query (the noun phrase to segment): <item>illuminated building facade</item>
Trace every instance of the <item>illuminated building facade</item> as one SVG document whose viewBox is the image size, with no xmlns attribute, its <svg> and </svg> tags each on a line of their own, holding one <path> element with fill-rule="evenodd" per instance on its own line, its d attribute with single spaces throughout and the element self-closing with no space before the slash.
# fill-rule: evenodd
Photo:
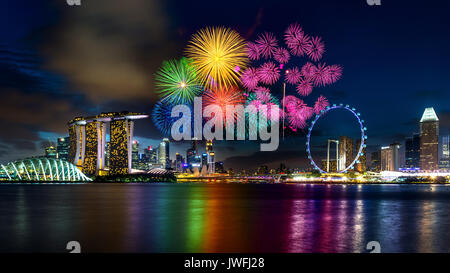
<svg viewBox="0 0 450 273">
<path fill-rule="evenodd" d="M 107 129 L 109 124 L 110 139 L 108 156 L 109 162 L 109 174 L 113 175 L 122 174 L 127 174 L 131 172 L 131 159 L 132 151 L 131 147 L 133 136 L 134 120 L 149 117 L 146 115 L 127 112 L 108 112 L 95 116 L 83 118 L 84 117 L 78 117 L 68 123 L 69 127 L 70 148 L 69 153 L 69 161 L 74 164 L 86 174 L 91 175 L 99 174 L 103 171 L 106 171 L 106 161 L 105 154 Z"/>
<path fill-rule="evenodd" d="M 45 148 L 45 157 L 48 158 L 57 158 L 57 150 L 53 145 L 49 145 L 51 146 Z"/>
<path fill-rule="evenodd" d="M 413 136 L 406 138 L 405 143 L 405 167 L 408 168 L 419 168 L 420 162 L 420 134 L 413 134 Z"/>
<path fill-rule="evenodd" d="M 213 144 L 212 140 L 207 140 L 206 144 L 207 162 L 208 168 L 207 166 L 208 172 L 209 174 L 215 173 L 215 154 L 213 150 Z"/>
<path fill-rule="evenodd" d="M 426 108 L 420 121 L 420 170 L 431 171 L 438 170 L 439 150 L 439 120 L 433 108 Z"/>
<path fill-rule="evenodd" d="M 345 136 L 340 136 L 339 139 L 339 170 L 343 170 L 350 166 L 353 161 L 355 157 L 353 152 L 354 148 L 353 140 L 349 137 Z"/>
<path fill-rule="evenodd" d="M 171 168 L 170 153 L 170 142 L 168 138 L 164 138 L 162 142 L 159 144 L 158 151 L 158 162 L 163 168 L 167 169 Z"/>
<path fill-rule="evenodd" d="M 379 172 L 381 169 L 381 151 L 376 151 L 371 153 L 371 159 L 370 170 L 374 172 Z"/>
<path fill-rule="evenodd" d="M 329 170 L 326 172 L 336 172 L 338 171 L 337 168 L 336 160 L 330 159 L 329 162 Z M 322 170 L 327 170 L 327 166 L 328 166 L 327 164 L 328 160 L 326 159 L 324 159 L 321 161 L 322 165 Z"/>
<path fill-rule="evenodd" d="M 184 160 L 182 155 L 180 153 L 176 153 L 175 168 L 176 172 L 181 173 L 183 173 L 184 170 L 183 169 Z"/>
<path fill-rule="evenodd" d="M 188 166 L 191 170 L 194 168 L 200 168 L 201 166 L 201 157 L 198 152 L 198 140 L 197 138 L 193 138 L 192 141 L 192 147 L 187 150 L 186 154 L 186 158 Z"/>
<path fill-rule="evenodd" d="M 399 165 L 399 154 L 400 144 L 396 143 L 394 143 L 389 146 L 385 146 L 381 148 L 381 162 L 381 166 L 380 171 L 398 171 L 400 166 Z"/>
<path fill-rule="evenodd" d="M 366 156 L 366 147 L 363 147 L 362 154 L 359 158 L 359 163 L 356 163 L 355 168 L 358 172 L 362 173 L 366 172 L 367 161 Z M 361 145 L 361 141 L 359 138 L 356 143 L 356 149 L 358 152 Z"/>
<path fill-rule="evenodd" d="M 441 138 L 441 154 L 439 164 L 439 169 L 444 171 L 448 171 L 450 168 L 450 136 L 448 135 L 446 135 Z"/>
<path fill-rule="evenodd" d="M 132 143 L 132 169 L 139 169 L 139 166 L 138 168 L 140 158 L 139 157 L 139 144 L 135 139 Z"/>
<path fill-rule="evenodd" d="M 67 161 L 69 155 L 70 145 L 70 138 L 68 137 L 64 137 L 66 138 L 58 138 L 57 143 L 57 158 L 62 160 Z"/>
</svg>

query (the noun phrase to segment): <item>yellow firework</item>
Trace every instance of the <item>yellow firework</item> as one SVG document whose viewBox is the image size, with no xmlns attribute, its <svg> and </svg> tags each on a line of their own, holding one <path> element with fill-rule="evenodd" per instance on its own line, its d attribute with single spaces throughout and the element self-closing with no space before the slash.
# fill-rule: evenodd
<svg viewBox="0 0 450 273">
<path fill-rule="evenodd" d="M 235 86 L 239 81 L 240 73 L 247 67 L 248 59 L 245 47 L 245 41 L 236 31 L 222 27 L 207 27 L 194 34 L 186 49 L 186 53 L 189 58 L 193 60 L 193 64 L 197 69 L 199 74 L 199 78 L 206 88 L 227 87 Z"/>
</svg>

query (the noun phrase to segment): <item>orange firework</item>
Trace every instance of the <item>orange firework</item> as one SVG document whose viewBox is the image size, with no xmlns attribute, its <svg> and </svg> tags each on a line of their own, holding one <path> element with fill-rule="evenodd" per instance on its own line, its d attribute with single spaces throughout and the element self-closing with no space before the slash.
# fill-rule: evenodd
<svg viewBox="0 0 450 273">
<path fill-rule="evenodd" d="M 223 119 L 223 123 L 226 127 L 228 121 L 226 120 L 227 114 L 226 110 L 227 106 L 231 106 L 242 105 L 245 103 L 245 97 L 241 91 L 235 86 L 230 87 L 221 87 L 210 90 L 204 93 L 202 98 L 203 108 L 211 105 L 215 105 L 221 108 Z M 239 116 L 235 111 L 233 115 L 233 122 L 235 122 Z"/>
</svg>

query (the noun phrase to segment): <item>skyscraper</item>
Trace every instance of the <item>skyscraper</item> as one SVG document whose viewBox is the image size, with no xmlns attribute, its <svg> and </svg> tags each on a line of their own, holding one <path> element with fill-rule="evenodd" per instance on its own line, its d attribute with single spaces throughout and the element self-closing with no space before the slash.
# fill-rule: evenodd
<svg viewBox="0 0 450 273">
<path fill-rule="evenodd" d="M 138 169 L 139 161 L 139 145 L 138 141 L 134 140 L 132 146 L 132 157 L 131 155 L 132 163 L 132 169 Z"/>
<path fill-rule="evenodd" d="M 168 138 L 164 138 L 160 144 L 159 143 L 158 152 L 158 162 L 163 168 L 168 169 L 171 167 L 170 154 L 170 142 Z"/>
<path fill-rule="evenodd" d="M 405 143 L 405 167 L 408 168 L 419 168 L 420 160 L 420 134 L 413 134 L 413 136 L 411 137 L 406 138 Z"/>
<path fill-rule="evenodd" d="M 354 148 L 353 141 L 354 140 L 349 137 L 345 136 L 340 136 L 339 139 L 339 170 L 343 170 L 349 166 L 350 166 L 354 159 L 355 158 L 353 152 Z"/>
<path fill-rule="evenodd" d="M 211 140 L 207 140 L 206 147 L 207 159 L 208 169 L 208 173 L 215 173 L 215 154 L 213 150 L 213 141 Z"/>
<path fill-rule="evenodd" d="M 57 158 L 57 149 L 52 145 L 51 145 L 45 148 L 45 157 L 50 158 Z"/>
<path fill-rule="evenodd" d="M 439 165 L 439 169 L 441 170 L 448 171 L 450 168 L 450 136 L 448 135 L 446 135 L 441 138 L 441 149 Z"/>
<path fill-rule="evenodd" d="M 192 144 L 191 148 L 188 149 L 186 153 L 186 160 L 188 164 L 189 168 L 194 169 L 192 168 L 197 167 L 199 168 L 201 164 L 201 157 L 198 152 L 198 146 L 197 144 L 198 140 L 197 138 L 193 138 L 192 140 Z"/>
<path fill-rule="evenodd" d="M 70 148 L 70 138 L 68 137 L 64 137 L 66 138 L 58 138 L 57 143 L 57 156 L 59 159 L 66 160 L 67 162 Z"/>
<path fill-rule="evenodd" d="M 183 167 L 184 161 L 183 157 L 180 153 L 176 153 L 176 159 L 175 163 L 176 169 L 175 167 L 176 171 L 176 172 L 183 173 Z"/>
<path fill-rule="evenodd" d="M 362 151 L 362 155 L 359 158 L 359 163 L 356 163 L 356 170 L 361 173 L 366 172 L 367 161 L 366 158 L 366 147 L 363 147 Z M 356 153 L 358 153 L 361 145 L 361 139 L 359 139 L 357 140 L 356 149 Z"/>
<path fill-rule="evenodd" d="M 381 166 L 380 170 L 383 171 L 398 171 L 400 166 L 399 165 L 399 154 L 400 144 L 396 143 L 390 144 L 392 145 L 382 147 L 381 150 Z"/>
<path fill-rule="evenodd" d="M 371 159 L 370 170 L 375 172 L 379 172 L 381 168 L 381 151 L 376 151 L 371 153 Z"/>
<path fill-rule="evenodd" d="M 439 120 L 433 108 L 432 107 L 426 108 L 420 121 L 420 169 L 426 171 L 431 171 L 438 170 L 439 152 Z"/>
</svg>

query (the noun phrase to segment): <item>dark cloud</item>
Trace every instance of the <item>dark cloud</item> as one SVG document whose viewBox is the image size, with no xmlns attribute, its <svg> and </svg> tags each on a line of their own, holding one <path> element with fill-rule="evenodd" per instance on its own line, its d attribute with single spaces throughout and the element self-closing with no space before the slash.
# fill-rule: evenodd
<svg viewBox="0 0 450 273">
<path fill-rule="evenodd" d="M 167 34 L 169 28 L 163 2 L 154 0 L 135 0 L 125 1 L 97 0 L 70 11 L 65 7 L 65 20 L 51 33 L 52 37 L 44 48 L 46 54 L 49 58 L 49 67 L 67 76 L 68 80 L 90 99 L 97 103 L 108 99 L 129 100 L 142 98 L 156 100 L 156 96 L 153 91 L 152 74 L 160 65 L 163 59 L 176 57 L 180 50 L 171 38 Z"/>
</svg>

